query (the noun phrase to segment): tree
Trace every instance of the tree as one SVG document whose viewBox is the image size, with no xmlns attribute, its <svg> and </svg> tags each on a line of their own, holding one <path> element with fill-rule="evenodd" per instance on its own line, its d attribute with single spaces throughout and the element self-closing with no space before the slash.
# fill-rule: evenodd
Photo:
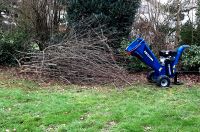
<svg viewBox="0 0 200 132">
<path fill-rule="evenodd" d="M 181 39 L 183 43 L 187 43 L 187 44 L 200 46 L 200 41 L 199 43 L 200 38 L 199 33 L 200 35 L 200 0 L 197 0 L 197 6 L 196 4 L 191 7 L 196 8 L 197 8 L 196 14 L 196 21 L 193 20 L 195 20 L 194 18 L 195 16 L 190 16 L 193 18 L 189 18 L 189 19 L 181 28 Z"/>
<path fill-rule="evenodd" d="M 194 37 L 196 41 L 194 43 L 198 45 L 199 47 L 200 45 L 200 41 L 199 43 L 200 38 L 199 33 L 200 35 L 200 0 L 197 0 L 197 14 L 196 12 L 197 22 L 196 21 L 197 26 L 195 36 L 196 37 Z"/>
<path fill-rule="evenodd" d="M 197 3 L 196 22 L 190 20 L 181 27 L 181 38 L 183 42 L 190 45 L 192 47 L 190 47 L 188 52 L 185 52 L 187 53 L 183 55 L 183 68 L 186 70 L 194 71 L 198 71 L 200 66 L 200 41 L 199 43 L 200 38 L 199 33 L 200 35 L 200 0 L 197 0 Z M 194 17 L 195 16 L 192 16 L 192 20 Z M 195 7 L 196 7 L 196 5 L 192 6 Z M 192 0 L 193 2 L 195 1 L 193 0 Z"/>
<path fill-rule="evenodd" d="M 61 17 L 61 11 L 63 11 L 65 7 L 64 6 L 66 5 L 66 1 L 62 0 L 22 0 L 17 3 L 18 7 L 15 9 L 18 14 L 17 25 L 22 27 L 29 31 L 36 42 L 37 43 L 40 50 L 44 50 L 47 46 L 48 47 L 50 39 L 53 35 L 59 32 L 59 25 L 61 21 L 60 15 Z"/>
<path fill-rule="evenodd" d="M 16 1 L 14 0 L 8 0 L 10 1 L 6 0 L 0 0 L 0 26 L 1 30 L 9 30 L 10 27 L 14 26 L 14 19 L 16 16 L 15 11 L 14 13 L 13 8 L 16 4 Z"/>
<path fill-rule="evenodd" d="M 200 24 L 200 0 L 197 0 L 197 10 L 196 14 L 197 18 L 197 24 Z"/>
<path fill-rule="evenodd" d="M 120 44 L 124 37 L 126 39 L 131 31 L 132 24 L 134 20 L 135 16 L 135 15 L 140 4 L 140 0 L 85 0 L 87 1 L 81 0 L 69 0 L 68 5 L 68 12 L 67 10 L 69 24 L 70 26 L 74 26 L 80 21 L 87 18 L 95 18 L 95 20 L 91 26 L 96 27 L 100 25 L 104 25 L 107 31 L 104 30 L 104 32 L 107 36 L 110 41 L 109 45 L 115 49 L 120 48 Z"/>
<path fill-rule="evenodd" d="M 142 33 L 152 45 L 154 50 L 160 50 L 163 48 L 168 48 L 162 46 L 167 46 L 167 44 L 174 44 L 176 47 L 181 40 L 180 35 L 180 31 L 181 27 L 185 22 L 185 20 L 190 19 L 188 20 L 192 21 L 190 17 L 192 12 L 196 7 L 191 0 L 181 0 L 183 1 L 177 0 L 168 0 L 164 3 L 163 4 L 163 0 L 161 4 L 158 0 L 146 0 L 146 1 L 140 10 L 140 11 L 136 20 L 135 27 L 138 31 Z"/>
</svg>

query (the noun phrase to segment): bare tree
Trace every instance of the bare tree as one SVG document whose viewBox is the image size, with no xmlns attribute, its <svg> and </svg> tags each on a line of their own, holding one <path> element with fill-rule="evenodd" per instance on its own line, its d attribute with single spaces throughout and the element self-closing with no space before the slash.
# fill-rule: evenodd
<svg viewBox="0 0 200 132">
<path fill-rule="evenodd" d="M 181 41 L 180 34 L 180 29 L 182 24 L 184 23 L 186 19 L 190 20 L 191 14 L 190 16 L 191 11 L 195 9 L 196 5 L 191 2 L 193 1 L 187 0 L 178 1 L 176 0 L 169 0 L 165 3 L 162 3 L 158 0 L 144 0 L 142 5 L 138 13 L 136 22 L 134 24 L 134 28 L 135 34 L 140 33 L 144 35 L 157 54 L 159 50 L 163 48 L 174 48 Z"/>
<path fill-rule="evenodd" d="M 18 4 L 19 6 L 17 10 L 19 12 L 19 16 L 20 18 L 18 22 L 19 24 L 22 23 L 24 23 L 20 25 L 26 25 L 27 28 L 30 28 L 33 33 L 34 35 L 35 33 L 35 41 L 36 39 L 40 50 L 44 50 L 48 45 L 48 41 L 52 35 L 53 34 L 57 32 L 58 32 L 59 28 L 58 29 L 60 22 L 60 12 L 63 10 L 62 5 L 59 1 L 61 0 L 23 0 Z"/>
</svg>

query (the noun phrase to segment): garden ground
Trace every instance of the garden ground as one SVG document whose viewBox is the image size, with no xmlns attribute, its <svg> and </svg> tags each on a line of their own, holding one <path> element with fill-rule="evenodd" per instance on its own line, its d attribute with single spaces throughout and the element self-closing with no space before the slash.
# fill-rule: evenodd
<svg viewBox="0 0 200 132">
<path fill-rule="evenodd" d="M 111 86 L 82 86 L 55 84 L 43 86 L 33 81 L 17 78 L 5 73 L 0 73 L 0 131 L 19 131 L 17 132 L 25 131 L 39 131 L 58 131 L 81 132 L 81 131 L 94 132 L 100 131 L 104 132 L 115 131 L 146 132 L 150 131 L 157 132 L 168 132 L 166 131 L 175 132 L 179 131 L 182 132 L 196 132 L 200 131 L 200 85 L 190 85 L 174 86 L 168 89 L 162 89 L 150 84 L 141 84 L 141 83 L 130 86 L 123 89 L 117 89 Z"/>
</svg>

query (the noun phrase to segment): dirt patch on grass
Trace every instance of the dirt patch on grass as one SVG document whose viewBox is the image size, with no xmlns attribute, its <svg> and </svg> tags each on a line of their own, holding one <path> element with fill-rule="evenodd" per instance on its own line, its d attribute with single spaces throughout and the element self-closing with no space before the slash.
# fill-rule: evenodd
<svg viewBox="0 0 200 132">
<path fill-rule="evenodd" d="M 69 84 L 65 82 L 63 82 L 54 78 L 48 77 L 39 73 L 28 72 L 24 72 L 23 69 L 14 67 L 4 67 L 0 66 L 0 80 L 7 80 L 15 78 L 17 79 L 21 79 L 30 80 L 35 82 L 39 84 L 40 86 L 45 87 L 52 86 L 50 85 L 57 84 Z M 188 86 L 197 85 L 195 84 L 200 84 L 200 74 L 198 73 L 193 74 L 191 73 L 183 74 L 183 73 L 178 75 L 178 80 L 179 80 Z M 138 84 L 143 83 L 141 84 L 148 83 L 146 78 L 147 72 L 135 72 L 137 73 L 126 74 L 126 80 L 131 84 Z M 113 84 L 113 85 L 117 87 L 119 86 L 122 87 L 120 86 L 130 85 L 128 84 L 124 84 L 120 82 L 119 81 L 119 85 L 117 84 L 118 85 Z M 86 85 L 81 84 L 77 84 L 77 85 L 88 86 L 92 86 L 92 87 L 97 85 L 99 84 L 89 84 L 91 85 L 85 84 Z M 112 85 L 112 83 L 110 84 Z"/>
</svg>

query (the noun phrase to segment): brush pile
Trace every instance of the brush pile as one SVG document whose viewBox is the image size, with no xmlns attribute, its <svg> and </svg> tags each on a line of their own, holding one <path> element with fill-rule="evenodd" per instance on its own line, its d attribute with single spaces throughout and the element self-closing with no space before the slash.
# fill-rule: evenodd
<svg viewBox="0 0 200 132">
<path fill-rule="evenodd" d="M 47 75 L 54 78 L 73 84 L 101 84 L 119 82 L 117 83 L 124 82 L 128 83 L 125 77 L 125 71 L 120 67 L 116 64 L 115 59 L 113 55 L 113 50 L 109 47 L 107 37 L 105 37 L 102 29 L 105 27 L 101 26 L 97 28 L 92 28 L 90 24 L 83 22 L 77 26 L 70 30 L 68 34 L 64 38 L 62 42 L 58 44 L 54 44 L 49 46 L 42 51 L 41 52 L 31 53 L 28 54 L 29 61 L 23 63 L 22 68 L 23 66 L 24 71 L 39 73 L 43 75 Z"/>
</svg>

